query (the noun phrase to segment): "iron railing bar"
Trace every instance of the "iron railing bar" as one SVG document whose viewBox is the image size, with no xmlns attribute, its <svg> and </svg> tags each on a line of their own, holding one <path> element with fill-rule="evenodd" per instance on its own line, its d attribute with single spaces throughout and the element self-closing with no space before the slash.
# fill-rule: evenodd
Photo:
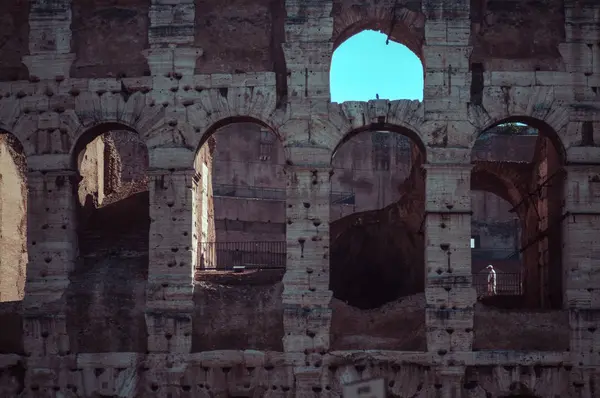
<svg viewBox="0 0 600 398">
<path fill-rule="evenodd" d="M 199 249 L 204 260 L 195 268 L 200 270 L 221 269 L 225 270 L 231 269 L 235 266 L 243 266 L 247 269 L 284 269 L 286 261 L 286 241 L 250 241 L 228 242 L 199 242 Z"/>
<path fill-rule="evenodd" d="M 521 295 L 523 291 L 522 288 L 523 281 L 521 272 L 501 273 L 496 273 L 496 295 Z M 488 274 L 484 272 L 473 274 L 473 278 L 472 283 L 476 290 L 478 295 L 487 295 L 487 278 Z"/>
</svg>

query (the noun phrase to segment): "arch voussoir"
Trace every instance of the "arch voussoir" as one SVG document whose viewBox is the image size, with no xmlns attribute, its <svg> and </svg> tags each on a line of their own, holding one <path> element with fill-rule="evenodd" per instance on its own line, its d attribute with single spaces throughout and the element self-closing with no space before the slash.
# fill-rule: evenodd
<svg viewBox="0 0 600 398">
<path fill-rule="evenodd" d="M 228 90 L 227 96 L 228 108 L 230 112 L 231 116 L 239 116 L 248 115 L 251 108 L 251 103 L 247 100 L 253 97 L 252 96 L 253 88 L 249 87 L 233 87 Z"/>
<path fill-rule="evenodd" d="M 120 101 L 118 105 L 117 112 L 117 120 L 126 124 L 131 125 L 137 125 L 138 122 L 146 108 L 146 96 L 140 92 L 137 92 L 129 97 L 127 101 Z"/>
<path fill-rule="evenodd" d="M 416 131 L 418 131 L 424 120 L 424 109 L 420 101 L 412 100 L 396 100 L 390 102 L 390 111 L 388 114 L 388 123 L 392 124 L 403 125 Z M 423 137 L 421 137 L 422 141 Z"/>
<path fill-rule="evenodd" d="M 375 4 L 371 4 L 367 7 L 349 7 L 342 5 L 340 9 L 334 16 L 333 38 L 334 46 L 338 46 L 347 39 L 357 33 L 363 30 L 368 29 L 378 30 L 390 35 L 393 40 L 403 43 L 419 56 L 421 55 L 421 47 L 424 41 L 424 36 L 422 30 L 425 25 L 425 16 L 422 12 L 414 11 L 391 0 L 385 0 Z"/>
<path fill-rule="evenodd" d="M 570 119 L 570 108 L 565 106 L 564 102 L 556 99 L 553 87 L 532 86 L 534 87 L 514 87 L 507 89 L 499 87 L 490 87 L 485 90 L 483 105 L 479 106 L 470 106 L 468 112 L 468 122 L 477 128 L 473 133 L 470 140 L 472 146 L 479 135 L 486 130 L 505 121 L 521 121 L 525 123 L 543 123 L 552 129 L 556 139 L 560 142 L 562 152 L 571 145 L 572 138 L 567 133 L 567 126 Z"/>
<path fill-rule="evenodd" d="M 36 154 L 36 144 L 38 124 L 37 115 L 29 114 L 22 115 L 14 125 L 12 130 L 7 126 L 9 128 L 2 128 L 0 125 L 0 129 L 4 129 L 9 132 L 10 132 L 16 136 L 22 144 L 25 155 L 29 156 Z"/>
<path fill-rule="evenodd" d="M 204 126 L 211 125 L 220 120 L 231 116 L 231 113 L 229 109 L 229 104 L 226 96 L 222 95 L 221 89 L 206 89 L 199 94 L 198 98 L 200 106 L 206 111 L 206 123 L 203 124 Z"/>
<path fill-rule="evenodd" d="M 423 151 L 425 151 L 425 140 L 420 128 L 423 123 L 423 109 L 419 101 L 401 100 L 392 101 L 384 100 L 374 100 L 369 102 L 353 101 L 348 101 L 331 108 L 330 119 L 336 121 L 329 123 L 332 136 L 330 141 L 333 145 L 333 152 L 351 136 L 362 131 L 373 131 L 380 130 L 404 133 L 414 140 Z"/>
</svg>

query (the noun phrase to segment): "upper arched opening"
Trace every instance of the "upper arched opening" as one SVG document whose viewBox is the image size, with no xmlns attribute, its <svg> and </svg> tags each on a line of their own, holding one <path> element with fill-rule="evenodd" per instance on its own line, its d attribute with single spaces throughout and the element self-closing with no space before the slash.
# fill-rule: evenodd
<svg viewBox="0 0 600 398">
<path fill-rule="evenodd" d="M 420 45 L 409 41 L 407 46 L 392 39 L 386 34 L 372 30 L 363 30 L 371 23 L 365 22 L 348 28 L 338 39 L 344 41 L 338 43 L 332 57 L 330 73 L 330 82 L 331 98 L 332 102 L 357 101 L 366 101 L 379 98 L 393 100 L 405 99 L 416 100 L 422 100 L 424 85 L 424 69 L 420 54 Z"/>
<path fill-rule="evenodd" d="M 333 36 L 334 50 L 349 38 L 365 30 L 373 30 L 384 33 L 389 39 L 405 45 L 421 58 L 421 49 L 425 39 L 424 29 L 425 23 L 425 16 L 421 11 L 421 5 L 402 4 L 398 2 L 383 2 L 365 4 L 365 2 L 334 0 L 332 14 L 334 23 Z"/>
</svg>

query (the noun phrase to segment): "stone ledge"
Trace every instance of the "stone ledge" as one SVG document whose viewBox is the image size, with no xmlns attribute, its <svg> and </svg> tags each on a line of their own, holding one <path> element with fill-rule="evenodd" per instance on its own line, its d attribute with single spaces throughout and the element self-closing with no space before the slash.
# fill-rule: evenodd
<svg viewBox="0 0 600 398">
<path fill-rule="evenodd" d="M 504 351 L 453 352 L 446 354 L 442 361 L 437 353 L 422 352 L 375 350 L 363 350 L 331 351 L 322 355 L 314 353 L 307 355 L 301 352 L 293 353 L 270 351 L 244 350 L 217 350 L 194 353 L 166 353 L 146 354 L 127 352 L 113 353 L 88 353 L 74 354 L 57 357 L 47 357 L 29 358 L 15 354 L 0 354 L 0 367 L 12 366 L 20 361 L 26 361 L 32 365 L 37 364 L 42 367 L 50 365 L 49 360 L 54 364 L 75 364 L 82 367 L 129 367 L 141 364 L 158 366 L 167 363 L 215 368 L 250 363 L 254 366 L 303 366 L 308 359 L 317 356 L 322 359 L 322 364 L 326 366 L 344 365 L 370 361 L 387 362 L 391 364 L 406 365 L 410 364 L 426 366 L 436 365 L 443 366 L 453 363 L 462 366 L 566 366 L 578 367 L 571 363 L 571 352 L 538 352 Z"/>
</svg>

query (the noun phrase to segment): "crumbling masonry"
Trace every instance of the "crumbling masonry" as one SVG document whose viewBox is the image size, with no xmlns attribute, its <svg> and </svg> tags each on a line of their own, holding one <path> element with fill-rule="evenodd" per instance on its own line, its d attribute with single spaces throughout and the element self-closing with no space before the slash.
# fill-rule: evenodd
<svg viewBox="0 0 600 398">
<path fill-rule="evenodd" d="M 507 396 L 595 398 L 600 395 L 600 255 L 597 248 L 600 211 L 600 3 L 582 0 L 416 0 L 412 1 L 306 0 L 243 0 L 228 2 L 208 0 L 2 0 L 0 7 L 0 302 L 0 397 L 340 397 L 344 382 L 384 376 L 390 397 L 494 398 Z M 330 288 L 330 184 L 333 152 L 349 137 L 362 131 L 388 131 L 406 135 L 414 141 L 414 165 L 404 189 L 408 193 L 390 213 L 415 216 L 402 224 L 421 247 L 412 268 L 415 294 L 365 315 L 333 298 Z M 284 147 L 286 188 L 285 213 L 287 257 L 285 271 L 255 275 L 195 272 L 203 255 L 201 241 L 215 238 L 210 224 L 212 192 L 209 182 L 214 143 L 211 137 L 219 128 L 238 122 L 256 122 L 275 133 Z M 365 29 L 379 30 L 409 47 L 423 62 L 425 73 L 424 101 L 330 102 L 329 71 L 333 51 L 344 40 Z M 471 266 L 471 190 L 491 191 L 511 203 L 524 225 L 524 299 L 516 305 L 477 301 Z M 525 164 L 472 161 L 474 142 L 485 130 L 508 121 L 524 122 L 539 130 L 535 159 Z M 114 148 L 132 148 L 147 147 L 147 159 L 134 167 L 136 172 L 98 187 L 100 158 L 103 172 L 124 168 L 109 155 Z M 392 316 L 397 305 L 404 309 L 400 316 Z"/>
</svg>

